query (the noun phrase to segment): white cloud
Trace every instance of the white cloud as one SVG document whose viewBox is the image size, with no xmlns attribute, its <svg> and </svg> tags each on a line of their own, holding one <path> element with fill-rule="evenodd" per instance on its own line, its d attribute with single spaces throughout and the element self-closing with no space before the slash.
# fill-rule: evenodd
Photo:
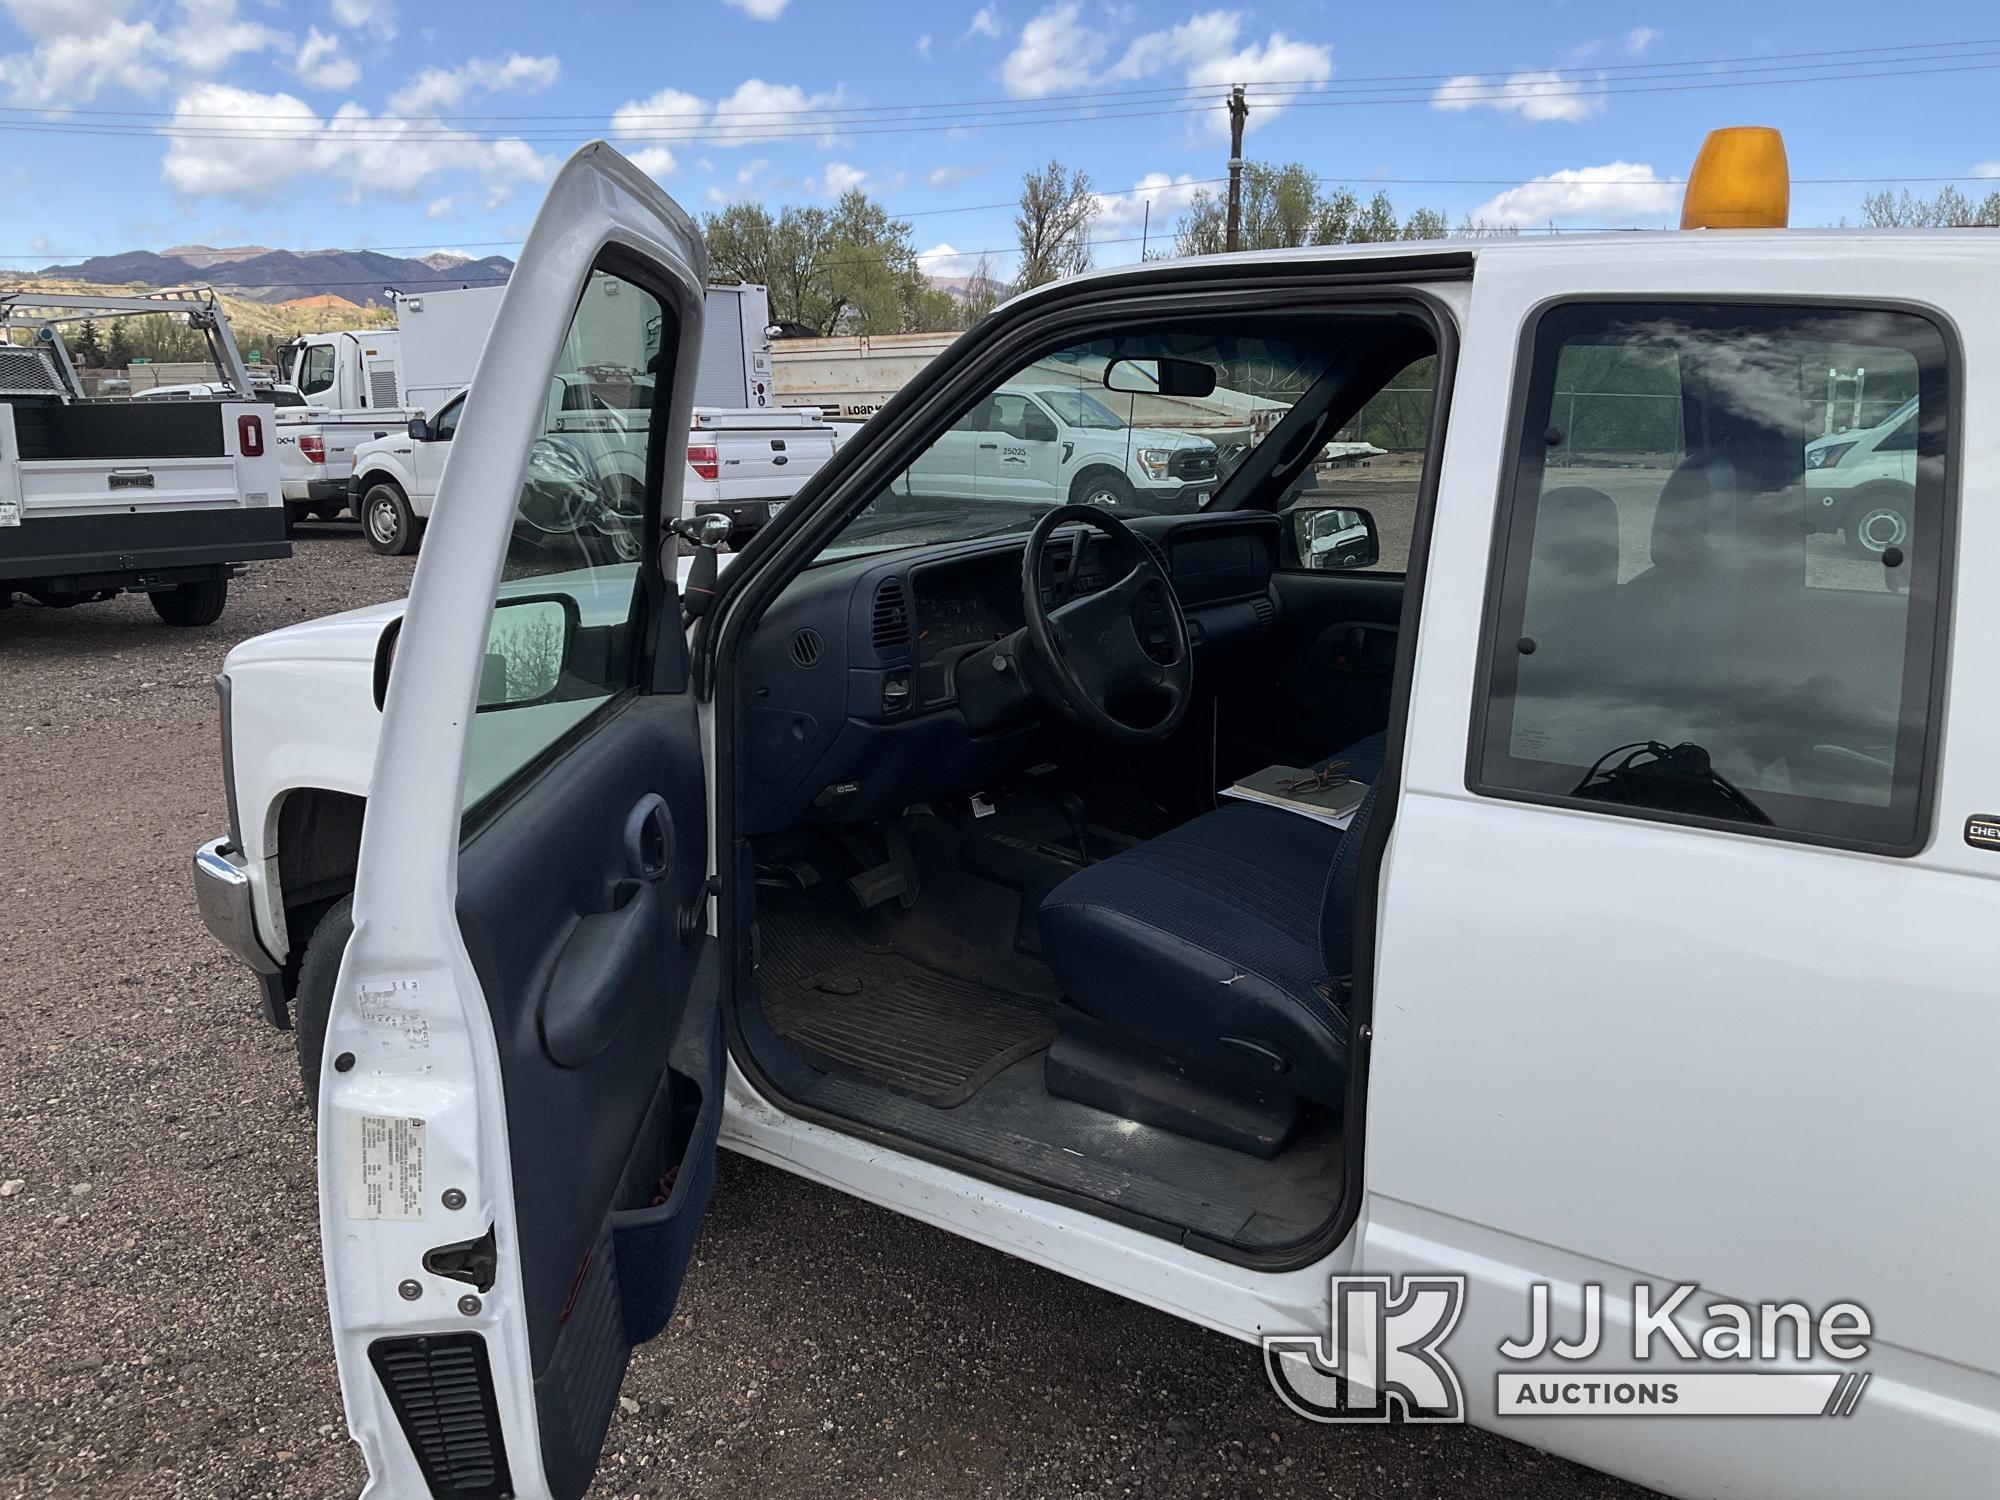
<svg viewBox="0 0 2000 1500">
<path fill-rule="evenodd" d="M 392 38 L 397 34 L 393 0 L 330 0 L 330 10 L 333 18 L 338 24 L 351 29 L 365 29 L 382 38 Z"/>
<path fill-rule="evenodd" d="M 1095 229 L 1100 238 L 1120 238 L 1139 235 L 1144 224 L 1152 234 L 1162 236 L 1162 242 L 1171 244 L 1174 220 L 1185 210 L 1200 187 L 1191 174 L 1171 175 L 1155 171 L 1140 178 L 1131 192 L 1095 195 L 1099 207 Z"/>
<path fill-rule="evenodd" d="M 725 0 L 728 4 L 740 10 L 753 19 L 763 21 L 775 21 L 779 19 L 787 7 L 789 0 Z"/>
<path fill-rule="evenodd" d="M 130 9 L 129 0 L 0 0 L 0 4 L 24 33 L 39 39 L 95 32 L 110 23 L 122 20 Z"/>
<path fill-rule="evenodd" d="M 747 186 L 753 183 L 758 176 L 769 166 L 767 158 L 760 157 L 751 160 L 738 170 L 737 177 L 738 184 Z"/>
<path fill-rule="evenodd" d="M 304 42 L 299 45 L 291 70 L 298 79 L 309 86 L 328 91 L 348 90 L 359 80 L 360 70 L 357 64 L 345 54 L 339 34 L 323 32 L 315 26 L 310 28 Z"/>
<path fill-rule="evenodd" d="M 869 173 L 844 162 L 828 161 L 823 176 L 823 185 L 827 196 L 837 198 L 847 192 L 860 186 Z"/>
<path fill-rule="evenodd" d="M 86 104 L 109 87 L 147 95 L 164 90 L 178 74 L 207 75 L 243 54 L 276 48 L 288 42 L 282 33 L 236 18 L 236 0 L 180 0 L 177 24 L 165 28 L 150 20 L 131 22 L 122 18 L 127 7 L 118 0 L 92 5 L 79 0 L 24 6 L 17 0 L 0 0 L 37 42 L 31 52 L 0 56 L 0 99 L 19 107 Z"/>
<path fill-rule="evenodd" d="M 356 104 L 345 104 L 324 120 L 300 98 L 284 93 L 266 94 L 218 83 L 200 83 L 184 91 L 174 102 L 176 124 L 227 125 L 231 116 L 265 128 L 265 135 L 177 135 L 170 141 L 162 166 L 163 178 L 172 189 L 191 196 L 220 195 L 251 202 L 267 201 L 296 179 L 344 185 L 351 203 L 376 194 L 409 199 L 442 173 L 465 172 L 477 176 L 486 188 L 488 208 L 507 200 L 519 183 L 545 181 L 556 170 L 556 161 L 518 138 L 490 140 L 440 128 L 435 122 L 409 122 L 373 116 Z"/>
<path fill-rule="evenodd" d="M 727 97 L 717 103 L 705 138 L 714 144 L 733 147 L 754 144 L 774 129 L 810 128 L 814 122 L 804 118 L 814 112 L 840 108 L 845 96 L 839 85 L 831 92 L 809 94 L 796 86 L 751 79 L 743 82 Z M 833 144 L 839 137 L 837 125 L 830 123 L 816 138 L 822 147 Z"/>
<path fill-rule="evenodd" d="M 553 85 L 560 76 L 560 60 L 552 55 L 533 57 L 516 53 L 501 59 L 473 59 L 453 69 L 426 67 L 386 101 L 388 113 L 415 116 L 434 114 L 457 106 L 473 92 L 539 92 Z"/>
<path fill-rule="evenodd" d="M 647 98 L 627 102 L 612 113 L 611 126 L 614 138 L 629 140 L 657 132 L 676 132 L 699 124 L 708 113 L 708 103 L 697 96 L 671 88 L 666 88 Z"/>
<path fill-rule="evenodd" d="M 1331 46 L 1296 40 L 1274 30 L 1263 44 L 1252 42 L 1239 48 L 1243 22 L 1239 12 L 1218 10 L 1197 14 L 1170 28 L 1135 37 L 1107 77 L 1126 80 L 1148 77 L 1179 66 L 1191 88 L 1209 89 L 1234 84 L 1282 83 L 1308 85 L 1325 81 L 1334 73 Z M 1282 113 L 1282 105 L 1258 102 L 1253 95 L 1245 132 L 1255 132 Z M 1200 116 L 1209 134 L 1228 135 L 1227 112 L 1215 107 Z"/>
<path fill-rule="evenodd" d="M 455 216 L 456 202 L 451 196 L 445 196 L 431 200 L 426 206 L 425 215 L 428 220 L 435 221 L 447 220 Z"/>
<path fill-rule="evenodd" d="M 1109 37 L 1081 22 L 1079 0 L 1067 0 L 1035 16 L 1023 26 L 1019 39 L 1002 64 L 1001 80 L 1010 97 L 1031 98 L 1078 88 L 1090 82 L 1109 48 Z"/>
<path fill-rule="evenodd" d="M 1431 101 L 1434 108 L 1457 112 L 1483 107 L 1516 114 L 1531 122 L 1579 122 L 1604 110 L 1604 96 L 1584 94 L 1582 82 L 1551 70 L 1514 73 L 1497 82 L 1489 76 L 1461 75 L 1452 78 L 1438 88 Z"/>
<path fill-rule="evenodd" d="M 2000 159 L 1976 164 L 1972 169 L 1973 176 L 1980 178 L 1993 178 L 2000 177 Z"/>
<path fill-rule="evenodd" d="M 1657 28 L 1646 26 L 1639 26 L 1628 32 L 1625 39 L 1625 48 L 1629 55 L 1636 57 L 1643 55 L 1648 49 L 1663 33 Z"/>
<path fill-rule="evenodd" d="M 1550 223 L 1619 226 L 1656 224 L 1672 215 L 1680 199 L 1680 185 L 1660 180 L 1649 164 L 1615 161 L 1604 165 L 1559 171 L 1505 191 L 1471 211 L 1472 219 L 1494 225 L 1534 227 Z"/>
<path fill-rule="evenodd" d="M 991 40 L 999 40 L 1005 35 L 1006 26 L 999 16 L 996 7 L 990 4 L 983 7 L 974 14 L 962 40 L 978 35 Z"/>
<path fill-rule="evenodd" d="M 946 188 L 976 178 L 984 173 L 985 168 L 945 164 L 932 169 L 927 175 L 927 181 L 932 188 Z"/>
<path fill-rule="evenodd" d="M 977 267 L 981 256 L 976 252 L 961 252 L 947 242 L 941 242 L 917 254 L 918 265 L 928 275 L 952 278 L 970 275 Z"/>
<path fill-rule="evenodd" d="M 916 39 L 915 48 L 919 55 L 926 61 L 930 61 L 932 54 L 932 36 L 928 33 L 923 33 Z"/>
<path fill-rule="evenodd" d="M 678 163 L 671 150 L 664 146 L 654 145 L 634 150 L 629 153 L 630 160 L 643 172 L 657 181 L 664 181 L 678 171 Z"/>
</svg>

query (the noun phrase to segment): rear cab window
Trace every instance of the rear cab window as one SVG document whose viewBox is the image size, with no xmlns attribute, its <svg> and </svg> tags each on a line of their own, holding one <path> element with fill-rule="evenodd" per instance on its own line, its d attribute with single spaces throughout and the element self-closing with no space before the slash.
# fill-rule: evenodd
<svg viewBox="0 0 2000 1500">
<path fill-rule="evenodd" d="M 1503 501 L 1467 780 L 1475 792 L 1899 854 L 1915 853 L 1926 838 L 1939 701 L 1937 674 L 1951 531 L 1946 471 L 1952 444 L 1953 352 L 1940 326 L 1915 311 L 1866 307 L 1606 302 L 1556 305 L 1539 316 L 1528 337 L 1515 455 Z"/>
</svg>

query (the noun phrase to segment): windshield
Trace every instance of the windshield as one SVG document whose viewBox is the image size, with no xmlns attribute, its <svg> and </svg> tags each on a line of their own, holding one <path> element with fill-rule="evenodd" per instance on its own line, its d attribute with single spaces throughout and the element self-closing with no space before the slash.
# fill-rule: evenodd
<svg viewBox="0 0 2000 1500">
<path fill-rule="evenodd" d="M 989 387 L 854 519 L 823 557 L 1024 532 L 1049 510 L 1067 504 L 1095 505 L 1124 517 L 1197 513 L 1207 508 L 1244 458 L 1271 433 L 1327 367 L 1323 349 L 1262 333 L 1271 324 L 1244 319 L 1234 327 L 1154 328 L 1057 349 L 1023 365 Z M 1172 361 L 1181 372 L 1175 389 L 1206 394 L 1165 394 L 1155 385 L 1140 388 L 1145 361 Z"/>
<path fill-rule="evenodd" d="M 1095 397 L 1080 390 L 1072 389 L 1041 389 L 1035 393 L 1064 421 L 1073 426 L 1094 429 L 1119 430 L 1128 424 Z"/>
</svg>

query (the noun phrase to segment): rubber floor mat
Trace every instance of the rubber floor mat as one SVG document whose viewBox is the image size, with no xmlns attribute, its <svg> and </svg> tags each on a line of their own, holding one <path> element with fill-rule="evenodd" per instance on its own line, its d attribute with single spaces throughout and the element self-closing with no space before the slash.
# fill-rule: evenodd
<svg viewBox="0 0 2000 1500">
<path fill-rule="evenodd" d="M 1008 993 L 971 980 L 936 973 L 886 947 L 865 944 L 845 926 L 808 906 L 766 901 L 760 910 L 759 990 L 767 1019 L 778 1033 L 821 1070 L 855 1075 L 944 1109 L 960 1104 L 1007 1066 L 1047 1047 L 1056 1035 L 1052 1004 Z"/>
</svg>

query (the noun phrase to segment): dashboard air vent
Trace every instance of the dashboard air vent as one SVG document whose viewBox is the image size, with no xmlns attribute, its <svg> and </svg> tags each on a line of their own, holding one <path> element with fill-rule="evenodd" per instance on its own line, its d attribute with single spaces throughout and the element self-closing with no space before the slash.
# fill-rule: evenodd
<svg viewBox="0 0 2000 1500">
<path fill-rule="evenodd" d="M 878 655 L 901 655 L 906 653 L 910 638 L 909 612 L 905 587 L 901 578 L 891 577 L 879 585 L 874 598 L 872 622 L 872 645 Z"/>
<path fill-rule="evenodd" d="M 790 656 L 796 665 L 804 669 L 811 669 L 821 661 L 824 649 L 824 641 L 819 632 L 810 626 L 797 631 L 790 641 Z"/>
</svg>

